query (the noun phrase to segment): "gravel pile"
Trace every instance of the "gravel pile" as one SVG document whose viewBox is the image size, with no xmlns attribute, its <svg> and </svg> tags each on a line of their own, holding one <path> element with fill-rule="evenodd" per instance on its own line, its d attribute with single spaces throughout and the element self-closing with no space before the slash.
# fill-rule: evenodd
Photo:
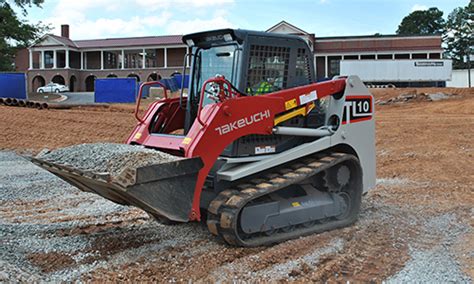
<svg viewBox="0 0 474 284">
<path fill-rule="evenodd" d="M 124 144 L 108 143 L 97 143 L 93 144 L 84 144 L 76 145 L 51 151 L 43 151 L 36 157 L 57 164 L 67 165 L 82 170 L 87 170 L 99 173 L 108 173 L 113 176 L 117 176 L 126 168 L 133 168 L 163 163 L 180 160 L 182 158 L 158 151 L 145 148 L 142 146 L 136 146 Z"/>
<path fill-rule="evenodd" d="M 144 256 L 151 257 L 170 248 L 209 238 L 206 228 L 197 223 L 174 226 L 164 226 L 147 217 L 145 212 L 129 207 L 118 205 L 94 194 L 81 192 L 55 176 L 14 153 L 0 151 L 0 282 L 62 282 L 79 281 L 82 276 L 97 269 L 132 262 Z M 39 259 L 32 261 L 32 255 L 39 255 Z M 55 259 L 56 255 L 62 258 Z"/>
</svg>

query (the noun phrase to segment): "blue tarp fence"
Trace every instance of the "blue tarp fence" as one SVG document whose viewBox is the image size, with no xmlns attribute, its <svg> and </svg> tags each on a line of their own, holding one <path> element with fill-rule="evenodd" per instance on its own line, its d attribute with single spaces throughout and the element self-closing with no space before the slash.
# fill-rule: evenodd
<svg viewBox="0 0 474 284">
<path fill-rule="evenodd" d="M 8 98 L 27 99 L 26 79 L 26 75 L 23 73 L 0 73 L 0 97 Z"/>
<path fill-rule="evenodd" d="M 109 78 L 105 79 L 95 79 L 95 103 L 134 103 L 138 89 L 138 85 L 135 78 Z"/>
<path fill-rule="evenodd" d="M 136 78 L 108 78 L 104 79 L 95 79 L 95 103 L 134 103 L 140 86 L 140 82 L 136 82 Z M 163 84 L 169 91 L 174 92 L 182 88 L 183 75 L 175 75 L 170 78 L 162 78 L 159 82 Z M 148 97 L 150 87 L 154 87 L 154 85 L 149 86 L 145 86 L 143 92 L 143 97 Z M 184 76 L 184 88 L 187 88 L 189 83 L 189 75 Z M 155 86 L 159 88 L 159 85 Z"/>
</svg>

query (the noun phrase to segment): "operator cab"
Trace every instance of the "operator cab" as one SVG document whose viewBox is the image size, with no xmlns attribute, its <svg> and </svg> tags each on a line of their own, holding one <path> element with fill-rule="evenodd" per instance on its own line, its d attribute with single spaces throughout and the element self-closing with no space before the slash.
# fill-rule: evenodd
<svg viewBox="0 0 474 284">
<path fill-rule="evenodd" d="M 183 42 L 189 46 L 192 51 L 191 55 L 192 59 L 190 74 L 191 79 L 186 109 L 185 132 L 186 134 L 196 118 L 197 110 L 200 104 L 204 106 L 215 101 L 205 96 L 203 102 L 199 102 L 202 85 L 207 79 L 217 76 L 224 76 L 241 94 L 250 95 L 262 95 L 280 90 L 309 84 L 314 82 L 314 68 L 312 62 L 312 53 L 304 40 L 296 36 L 241 30 L 223 29 L 186 35 L 183 38 Z"/>
<path fill-rule="evenodd" d="M 172 101 L 154 116 L 149 128 L 152 135 L 178 135 L 183 138 L 189 131 L 197 119 L 199 109 L 220 100 L 215 97 L 216 91 L 211 84 L 204 84 L 209 78 L 224 77 L 235 91 L 242 96 L 258 96 L 282 90 L 310 84 L 315 82 L 313 59 L 313 54 L 304 40 L 297 36 L 244 30 L 222 29 L 185 35 L 182 41 L 190 47 L 191 53 L 186 55 L 185 60 L 190 59 L 191 63 L 189 71 L 190 77 L 187 96 L 183 95 L 183 90 L 179 101 Z M 277 153 L 287 150 L 301 144 L 310 138 L 278 135 L 249 135 L 236 140 L 223 151 L 222 156 L 227 157 L 241 157 Z M 324 112 L 316 100 L 314 109 L 307 116 L 297 116 L 278 124 L 282 126 L 316 128 L 324 125 Z M 205 95 L 201 102 L 201 93 L 203 86 Z M 259 152 L 262 147 L 271 151 Z M 183 79 L 186 74 L 186 67 L 183 71 Z"/>
</svg>

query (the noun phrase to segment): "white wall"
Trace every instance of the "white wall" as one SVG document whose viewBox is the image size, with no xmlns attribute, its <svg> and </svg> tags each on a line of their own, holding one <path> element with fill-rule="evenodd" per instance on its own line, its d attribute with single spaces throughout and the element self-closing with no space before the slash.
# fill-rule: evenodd
<svg viewBox="0 0 474 284">
<path fill-rule="evenodd" d="M 464 69 L 460 70 L 453 70 L 452 73 L 452 80 L 446 82 L 446 86 L 449 87 L 468 87 L 468 71 L 467 69 Z M 474 69 L 470 69 L 471 77 L 471 87 L 474 87 Z"/>
<path fill-rule="evenodd" d="M 358 75 L 363 82 L 409 82 L 432 81 L 446 81 L 451 79 L 452 61 L 445 59 L 414 59 L 412 60 L 342 60 L 340 63 L 340 73 L 342 76 L 351 75 Z"/>
</svg>

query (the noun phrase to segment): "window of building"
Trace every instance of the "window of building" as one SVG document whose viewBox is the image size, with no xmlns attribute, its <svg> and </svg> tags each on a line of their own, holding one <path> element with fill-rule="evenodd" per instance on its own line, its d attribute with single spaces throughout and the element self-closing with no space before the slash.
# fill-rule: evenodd
<svg viewBox="0 0 474 284">
<path fill-rule="evenodd" d="M 372 60 L 376 59 L 376 56 L 374 55 L 361 55 L 361 60 Z"/>
<path fill-rule="evenodd" d="M 377 54 L 377 59 L 382 60 L 391 60 L 392 58 L 392 54 L 379 54 L 378 56 Z"/>
<path fill-rule="evenodd" d="M 344 60 L 358 60 L 358 55 L 345 55 L 344 58 Z"/>
<path fill-rule="evenodd" d="M 395 59 L 409 59 L 410 57 L 410 55 L 408 54 L 395 54 Z"/>
<path fill-rule="evenodd" d="M 85 69 L 92 69 L 90 70 L 100 69 L 101 67 L 101 52 L 99 51 L 94 51 L 90 52 L 84 52 L 84 63 Z"/>
<path fill-rule="evenodd" d="M 419 53 L 421 54 L 412 54 L 412 58 L 415 59 L 426 59 L 428 58 L 428 54 L 424 53 Z"/>
<path fill-rule="evenodd" d="M 70 56 L 69 63 L 70 67 L 76 69 L 80 69 L 81 65 L 81 53 L 79 52 L 73 51 L 69 51 L 69 58 Z"/>
<path fill-rule="evenodd" d="M 157 50 L 155 49 L 146 49 L 145 52 L 146 61 L 145 64 L 146 68 L 151 68 L 158 67 L 158 59 Z"/>
<path fill-rule="evenodd" d="M 142 50 L 127 50 L 125 51 L 125 55 L 124 62 L 125 68 L 133 69 L 142 68 L 143 60 L 142 53 L 143 55 Z"/>
<path fill-rule="evenodd" d="M 54 52 L 52 51 L 45 51 L 44 54 L 44 67 L 47 68 L 53 68 L 54 56 Z"/>
<path fill-rule="evenodd" d="M 168 48 L 167 51 L 167 63 L 168 67 L 182 67 L 184 62 L 184 57 L 186 53 L 186 48 Z"/>
<path fill-rule="evenodd" d="M 246 89 L 248 93 L 257 94 L 267 93 L 286 88 L 288 81 L 288 70 L 290 49 L 286 47 L 252 45 L 250 48 L 250 53 L 249 66 L 247 76 L 247 84 Z M 265 84 L 265 88 L 261 87 Z"/>
<path fill-rule="evenodd" d="M 56 55 L 57 57 L 57 68 L 65 68 L 66 54 L 67 53 L 63 50 L 58 50 Z"/>
<path fill-rule="evenodd" d="M 331 77 L 336 76 L 340 74 L 340 60 L 343 58 L 340 56 L 335 56 L 331 57 L 328 57 L 329 72 L 328 77 Z"/>
<path fill-rule="evenodd" d="M 104 51 L 104 69 L 120 69 L 121 67 L 121 51 Z"/>
</svg>

